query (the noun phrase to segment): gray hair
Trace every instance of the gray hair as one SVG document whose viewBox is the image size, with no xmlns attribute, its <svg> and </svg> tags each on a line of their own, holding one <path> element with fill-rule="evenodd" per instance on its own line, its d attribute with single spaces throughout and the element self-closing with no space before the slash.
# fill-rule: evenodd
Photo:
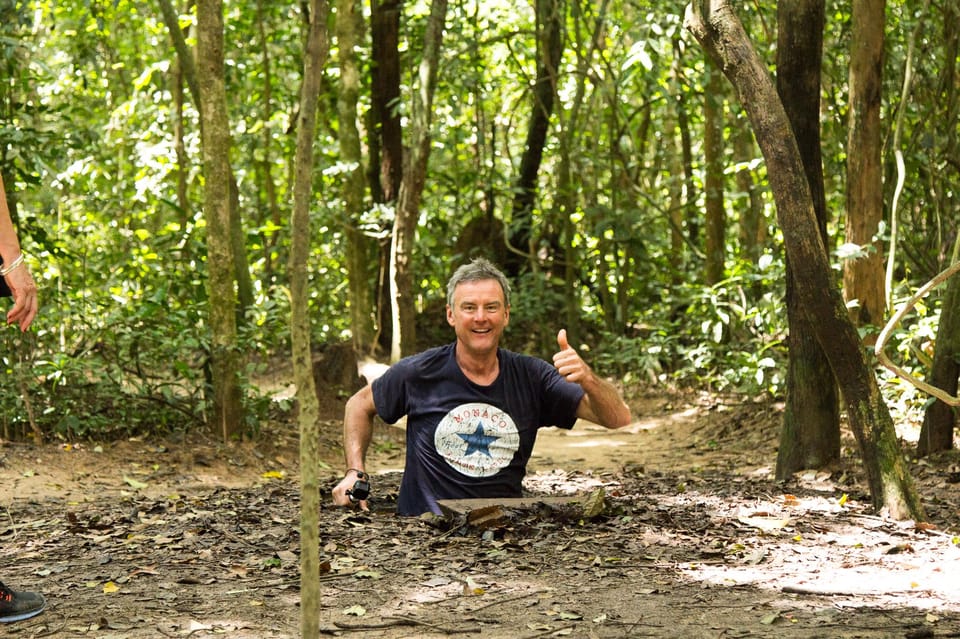
<svg viewBox="0 0 960 639">
<path fill-rule="evenodd" d="M 447 304 L 452 307 L 453 303 L 454 291 L 460 283 L 485 280 L 495 280 L 500 284 L 504 297 L 505 306 L 510 307 L 510 285 L 506 276 L 492 263 L 484 258 L 475 258 L 470 262 L 459 267 L 450 278 L 447 285 Z"/>
</svg>

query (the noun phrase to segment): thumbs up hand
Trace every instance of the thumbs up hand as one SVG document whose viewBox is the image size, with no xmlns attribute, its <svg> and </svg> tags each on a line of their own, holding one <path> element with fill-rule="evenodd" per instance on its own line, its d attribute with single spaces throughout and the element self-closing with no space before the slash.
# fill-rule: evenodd
<svg viewBox="0 0 960 639">
<path fill-rule="evenodd" d="M 566 330 L 561 328 L 557 336 L 557 342 L 560 349 L 553 357 L 553 361 L 554 365 L 560 374 L 568 381 L 580 384 L 590 376 L 592 372 L 589 367 L 579 355 L 576 350 L 571 347 L 568 342 Z"/>
</svg>

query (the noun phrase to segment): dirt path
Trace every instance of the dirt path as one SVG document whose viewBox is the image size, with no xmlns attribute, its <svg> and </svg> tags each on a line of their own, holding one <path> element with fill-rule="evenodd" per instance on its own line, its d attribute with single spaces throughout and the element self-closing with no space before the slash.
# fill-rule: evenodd
<svg viewBox="0 0 960 639">
<path fill-rule="evenodd" d="M 322 626 L 326 635 L 384 638 L 472 635 L 495 638 L 576 637 L 947 637 L 960 632 L 960 512 L 955 458 L 914 466 L 934 528 L 886 520 L 867 511 L 857 465 L 852 461 L 833 473 L 807 473 L 783 486 L 770 480 L 779 416 L 777 405 L 723 404 L 712 397 L 685 401 L 649 397 L 632 400 L 637 423 L 616 433 L 580 424 L 573 432 L 549 431 L 539 440 L 526 486 L 533 494 L 587 494 L 601 487 L 607 503 L 603 513 L 587 517 L 578 506 L 505 511 L 485 528 L 454 521 L 397 518 L 388 511 L 398 484 L 403 448 L 384 438 L 371 461 L 379 509 L 370 515 L 326 507 L 321 514 L 323 573 Z M 0 496 L 0 581 L 44 592 L 50 607 L 41 617 L 0 628 L 12 637 L 192 637 L 284 638 L 299 636 L 299 503 L 295 430 L 289 424 L 264 433 L 263 441 L 225 449 L 209 442 L 126 442 L 98 447 L 0 445 L 0 480 L 7 489 Z M 334 483 L 340 460 L 331 457 L 328 487 Z"/>
</svg>

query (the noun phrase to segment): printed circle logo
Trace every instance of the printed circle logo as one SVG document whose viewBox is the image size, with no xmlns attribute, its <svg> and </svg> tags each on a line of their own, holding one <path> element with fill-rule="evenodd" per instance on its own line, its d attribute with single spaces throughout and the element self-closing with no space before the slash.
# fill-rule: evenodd
<svg viewBox="0 0 960 639">
<path fill-rule="evenodd" d="M 451 467 L 465 475 L 473 477 L 490 477 L 508 465 L 519 447 L 519 435 L 517 427 L 509 415 L 496 407 L 483 403 L 466 403 L 452 410 L 440 421 L 436 429 L 434 438 L 436 449 Z"/>
</svg>

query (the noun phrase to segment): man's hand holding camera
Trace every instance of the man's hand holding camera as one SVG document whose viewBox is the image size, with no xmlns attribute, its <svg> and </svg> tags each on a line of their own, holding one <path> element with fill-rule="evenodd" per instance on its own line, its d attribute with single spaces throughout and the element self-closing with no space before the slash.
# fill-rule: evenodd
<svg viewBox="0 0 960 639">
<path fill-rule="evenodd" d="M 358 505 L 361 510 L 369 512 L 368 500 L 371 488 L 368 474 L 361 470 L 352 468 L 347 471 L 346 475 L 332 491 L 333 501 L 336 506 L 351 506 Z"/>
</svg>

